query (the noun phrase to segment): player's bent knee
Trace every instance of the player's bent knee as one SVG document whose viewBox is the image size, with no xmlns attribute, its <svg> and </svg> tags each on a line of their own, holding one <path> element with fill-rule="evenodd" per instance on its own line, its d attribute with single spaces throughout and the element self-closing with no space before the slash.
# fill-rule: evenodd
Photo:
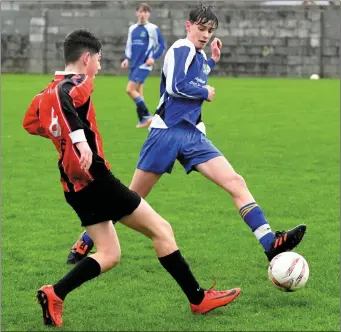
<svg viewBox="0 0 341 332">
<path fill-rule="evenodd" d="M 126 92 L 130 97 L 135 90 L 136 92 L 136 88 L 134 86 L 128 85 L 126 89 Z"/>
<path fill-rule="evenodd" d="M 156 239 L 163 242 L 163 243 L 167 243 L 172 244 L 170 243 L 175 243 L 175 239 L 174 234 L 172 227 L 167 221 L 163 221 L 156 233 L 155 236 Z"/>
<path fill-rule="evenodd" d="M 114 268 L 116 266 L 120 263 L 120 259 L 121 255 L 116 253 L 114 254 L 109 255 L 111 256 L 107 256 L 107 263 L 108 269 Z"/>
<path fill-rule="evenodd" d="M 166 221 L 164 221 L 162 225 L 162 232 L 163 236 L 170 237 L 174 238 L 174 234 L 172 226 Z"/>
<path fill-rule="evenodd" d="M 149 237 L 153 240 L 158 239 L 162 239 L 173 238 L 174 236 L 173 230 L 171 225 L 165 220 L 162 218 L 160 218 L 157 223 L 153 223 L 153 226 L 149 229 L 150 231 L 150 235 Z"/>
</svg>

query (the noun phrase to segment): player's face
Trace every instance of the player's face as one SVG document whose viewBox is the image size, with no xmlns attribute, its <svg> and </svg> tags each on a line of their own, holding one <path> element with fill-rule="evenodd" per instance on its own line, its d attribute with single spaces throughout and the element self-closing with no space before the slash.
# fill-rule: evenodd
<svg viewBox="0 0 341 332">
<path fill-rule="evenodd" d="M 101 68 L 100 62 L 101 58 L 101 56 L 99 53 L 95 53 L 92 57 L 90 53 L 88 53 L 87 58 L 87 63 L 86 68 L 87 73 L 86 74 L 90 77 L 94 78 L 95 76 Z"/>
<path fill-rule="evenodd" d="M 146 23 L 149 19 L 150 15 L 150 12 L 146 11 L 142 10 L 144 9 L 140 9 L 136 11 L 136 16 L 139 23 L 142 24 Z"/>
<path fill-rule="evenodd" d="M 186 22 L 187 38 L 191 41 L 192 41 L 196 48 L 200 50 L 204 48 L 211 38 L 215 29 L 214 26 L 214 22 L 210 21 L 204 24 L 198 23 L 192 23 L 188 21 Z"/>
</svg>

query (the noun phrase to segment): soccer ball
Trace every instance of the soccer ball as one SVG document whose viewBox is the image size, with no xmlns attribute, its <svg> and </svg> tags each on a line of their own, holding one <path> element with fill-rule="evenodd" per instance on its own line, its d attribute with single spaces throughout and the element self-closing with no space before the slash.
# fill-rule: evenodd
<svg viewBox="0 0 341 332">
<path fill-rule="evenodd" d="M 294 252 L 285 252 L 275 256 L 271 261 L 268 270 L 268 276 L 276 288 L 278 288 L 283 291 L 294 291 L 304 287 L 309 277 L 309 268 L 308 264 L 304 258 L 300 255 Z"/>
<path fill-rule="evenodd" d="M 312 74 L 310 77 L 311 80 L 318 80 L 320 78 L 318 74 Z"/>
</svg>

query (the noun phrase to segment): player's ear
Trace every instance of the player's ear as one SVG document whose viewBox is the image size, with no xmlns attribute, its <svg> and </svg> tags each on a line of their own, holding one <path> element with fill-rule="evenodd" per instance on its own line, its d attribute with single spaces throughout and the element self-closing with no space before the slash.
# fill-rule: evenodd
<svg viewBox="0 0 341 332">
<path fill-rule="evenodd" d="M 82 54 L 81 58 L 83 62 L 84 65 L 87 66 L 90 60 L 91 54 L 90 56 L 90 52 L 86 52 Z"/>
<path fill-rule="evenodd" d="M 186 31 L 190 32 L 189 31 L 191 26 L 191 22 L 190 21 L 186 21 L 185 25 L 186 29 Z"/>
</svg>

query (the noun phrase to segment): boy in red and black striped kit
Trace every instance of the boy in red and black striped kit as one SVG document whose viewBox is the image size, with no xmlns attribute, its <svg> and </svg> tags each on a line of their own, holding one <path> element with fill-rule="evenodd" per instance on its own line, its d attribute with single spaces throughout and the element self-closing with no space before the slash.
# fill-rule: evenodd
<svg viewBox="0 0 341 332">
<path fill-rule="evenodd" d="M 62 72 L 56 72 L 54 79 L 43 92 L 37 95 L 29 108 L 24 120 L 24 127 L 29 133 L 42 135 L 52 140 L 56 147 L 60 156 L 58 164 L 61 175 L 61 181 L 65 192 L 75 192 L 80 190 L 92 181 L 95 177 L 103 172 L 108 172 L 110 168 L 109 164 L 104 160 L 103 146 L 97 126 L 94 107 L 89 95 L 93 90 L 93 79 L 83 74 L 79 75 L 74 73 Z M 74 144 L 86 141 L 93 152 L 93 161 L 89 170 L 83 169 L 78 161 L 81 155 Z"/>
<path fill-rule="evenodd" d="M 42 308 L 44 324 L 62 326 L 63 303 L 67 294 L 84 283 L 111 269 L 119 263 L 121 250 L 114 223 L 119 221 L 125 225 L 142 233 L 151 239 L 160 263 L 179 285 L 189 301 L 193 313 L 203 313 L 228 304 L 240 294 L 239 288 L 224 291 L 206 290 L 201 287 L 193 275 L 189 266 L 177 247 L 172 229 L 169 223 L 156 213 L 141 197 L 121 183 L 110 171 L 110 166 L 105 160 L 101 138 L 97 126 L 94 107 L 90 97 L 93 90 L 93 80 L 100 68 L 101 41 L 88 30 L 78 29 L 69 34 L 64 41 L 64 55 L 66 67 L 64 72 L 56 72 L 54 80 L 39 94 L 34 98 L 24 118 L 23 126 L 30 134 L 42 136 L 52 140 L 59 154 L 58 166 L 60 170 L 62 184 L 66 200 L 78 214 L 82 224 L 95 243 L 97 249 L 96 253 L 80 261 L 74 268 L 55 284 L 43 286 L 38 290 L 37 298 Z"/>
</svg>

